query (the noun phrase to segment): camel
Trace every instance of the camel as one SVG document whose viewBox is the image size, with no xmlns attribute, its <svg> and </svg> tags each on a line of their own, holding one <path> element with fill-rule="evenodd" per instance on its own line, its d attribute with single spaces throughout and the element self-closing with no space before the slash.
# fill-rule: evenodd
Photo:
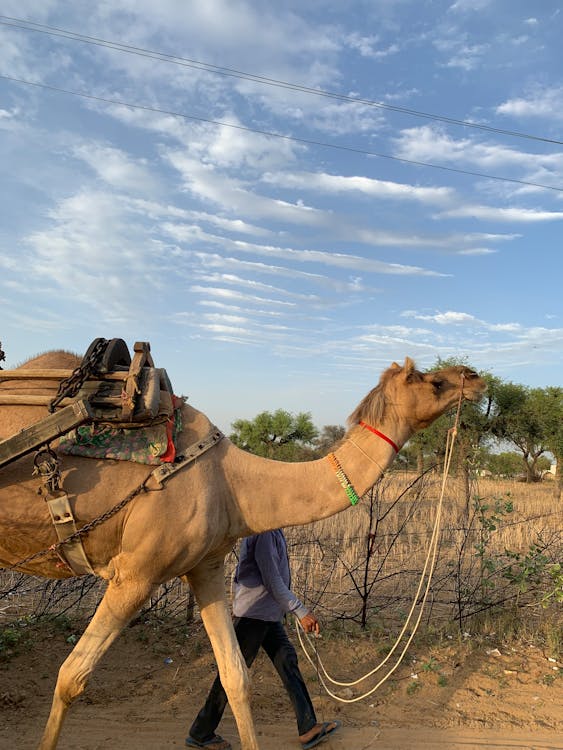
<svg viewBox="0 0 563 750">
<path fill-rule="evenodd" d="M 225 437 L 207 452 L 168 480 L 160 491 L 141 492 L 115 514 L 86 534 L 82 544 L 95 574 L 108 582 L 105 594 L 87 628 L 59 670 L 49 716 L 38 749 L 55 750 L 67 710 L 84 689 L 97 663 L 158 585 L 178 576 L 186 579 L 194 592 L 237 726 L 242 750 L 259 750 L 249 704 L 249 678 L 232 627 L 224 586 L 224 558 L 238 538 L 272 529 L 310 523 L 345 510 L 372 487 L 410 437 L 455 405 L 460 398 L 478 402 L 487 386 L 473 370 L 461 365 L 422 374 L 408 356 L 402 366 L 394 362 L 351 414 L 345 438 L 329 457 L 309 462 L 287 463 L 258 457 L 241 450 Z M 36 552 L 46 549 L 57 540 L 51 519 L 38 492 L 39 480 L 32 476 L 33 460 L 28 455 L 0 470 L 0 566 L 11 567 Z M 154 467 L 128 462 L 64 456 L 62 471 L 65 489 L 72 499 L 75 516 L 82 526 L 105 512 L 144 480 Z M 44 406 L 0 406 L 2 439 L 47 416 Z M 178 451 L 204 437 L 214 427 L 205 415 L 184 402 L 182 408 L 184 428 L 180 436 Z M 52 578 L 73 576 L 51 552 L 16 568 L 22 572 Z M 25 363 L 25 368 L 74 368 L 80 361 L 73 355 L 63 351 L 47 353 Z M 2 382 L 0 370 L 0 389 L 38 393 L 44 392 L 36 385 L 30 392 L 30 381 Z"/>
</svg>

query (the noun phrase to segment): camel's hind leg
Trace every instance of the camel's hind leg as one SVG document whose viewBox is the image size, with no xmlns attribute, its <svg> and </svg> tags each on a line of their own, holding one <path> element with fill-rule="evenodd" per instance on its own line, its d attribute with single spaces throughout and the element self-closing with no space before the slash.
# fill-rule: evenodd
<svg viewBox="0 0 563 750">
<path fill-rule="evenodd" d="M 225 691 L 238 728 L 242 750 L 259 750 L 250 709 L 248 671 L 240 650 L 226 602 L 224 579 L 224 565 L 222 561 L 204 561 L 188 574 L 188 579 L 200 607 L 202 619 L 212 646 L 217 664 L 222 685 Z"/>
<path fill-rule="evenodd" d="M 111 582 L 90 623 L 72 651 L 60 668 L 55 688 L 51 710 L 38 750 L 55 750 L 63 722 L 67 711 L 71 704 L 83 691 L 90 675 L 101 658 L 125 626 L 140 608 L 149 596 L 152 588 L 149 583 L 137 580 L 122 580 L 118 583 Z"/>
</svg>

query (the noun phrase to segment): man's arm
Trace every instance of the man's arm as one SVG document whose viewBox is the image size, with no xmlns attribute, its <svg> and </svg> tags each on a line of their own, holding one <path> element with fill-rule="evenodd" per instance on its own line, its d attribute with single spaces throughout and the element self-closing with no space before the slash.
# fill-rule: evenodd
<svg viewBox="0 0 563 750">
<path fill-rule="evenodd" d="M 288 587 L 283 579 L 279 569 L 279 559 L 277 550 L 270 535 L 264 535 L 257 540 L 255 548 L 255 560 L 261 574 L 263 584 L 285 613 L 290 613 L 295 615 L 301 620 L 309 615 L 308 610 L 297 597 Z"/>
</svg>

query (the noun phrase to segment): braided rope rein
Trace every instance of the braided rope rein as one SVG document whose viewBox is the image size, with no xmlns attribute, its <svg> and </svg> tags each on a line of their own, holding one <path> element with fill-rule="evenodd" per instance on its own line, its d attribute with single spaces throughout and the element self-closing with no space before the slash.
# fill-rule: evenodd
<svg viewBox="0 0 563 750">
<path fill-rule="evenodd" d="M 440 492 L 432 534 L 427 555 L 413 602 L 404 624 L 392 648 L 380 664 L 356 680 L 347 682 L 339 681 L 329 675 L 318 653 L 317 645 L 305 632 L 305 637 L 315 653 L 315 661 L 310 655 L 303 639 L 303 629 L 296 618 L 296 629 L 300 645 L 307 659 L 316 670 L 318 679 L 329 696 L 342 703 L 354 703 L 369 697 L 394 673 L 401 663 L 418 629 L 429 592 L 436 561 L 443 503 L 447 478 L 449 473 L 458 426 L 461 407 L 463 399 L 463 375 L 453 428 L 447 432 L 444 467 Z M 409 626 L 423 587 L 424 580 L 427 575 L 427 580 L 419 611 L 410 634 L 394 665 L 387 672 L 370 690 L 352 698 L 344 698 L 336 694 L 328 687 L 327 682 L 340 687 L 352 687 L 364 681 L 376 673 L 386 664 L 398 647 Z"/>
</svg>

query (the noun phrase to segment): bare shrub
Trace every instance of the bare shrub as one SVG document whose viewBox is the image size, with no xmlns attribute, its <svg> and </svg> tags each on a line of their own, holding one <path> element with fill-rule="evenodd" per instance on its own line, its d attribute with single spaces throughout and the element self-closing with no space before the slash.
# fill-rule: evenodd
<svg viewBox="0 0 563 750">
<path fill-rule="evenodd" d="M 415 595 L 430 539 L 442 479 L 433 471 L 421 476 L 405 472 L 391 472 L 383 476 L 355 508 L 311 525 L 286 529 L 294 590 L 325 622 L 346 621 L 392 633 L 400 627 Z M 549 487 L 488 479 L 471 482 L 472 506 L 467 508 L 465 481 L 453 478 L 447 483 L 437 560 L 425 616 L 437 628 L 454 623 L 463 631 L 486 611 L 552 603 L 561 595 L 561 580 L 555 572 L 563 556 L 563 512 L 554 506 Z M 4 570 L 0 574 L 0 624 L 27 617 L 65 616 L 83 620 L 89 620 L 103 594 L 105 583 L 91 576 L 60 581 L 50 581 Z M 199 615 L 186 584 L 176 578 L 156 589 L 139 617 L 191 619 Z M 226 558 L 225 586 L 229 591 L 236 560 L 235 549 Z"/>
</svg>

